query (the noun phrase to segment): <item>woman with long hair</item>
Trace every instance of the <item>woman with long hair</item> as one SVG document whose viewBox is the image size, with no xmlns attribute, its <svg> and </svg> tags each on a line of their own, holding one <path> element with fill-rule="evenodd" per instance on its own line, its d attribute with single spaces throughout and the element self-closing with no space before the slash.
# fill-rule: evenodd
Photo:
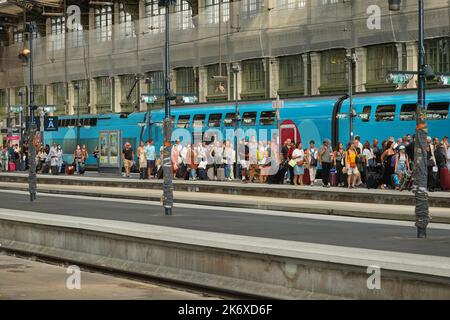
<svg viewBox="0 0 450 320">
<path fill-rule="evenodd" d="M 345 166 L 345 151 L 342 143 L 339 142 L 333 153 L 333 159 L 332 159 L 334 167 L 336 168 L 337 176 L 337 182 L 339 187 L 344 186 L 344 176 L 343 169 Z"/>
<path fill-rule="evenodd" d="M 303 185 L 304 164 L 304 151 L 303 151 L 301 142 L 297 142 L 296 147 L 292 154 L 292 160 L 296 160 L 296 164 L 294 167 L 294 185 Z"/>
</svg>

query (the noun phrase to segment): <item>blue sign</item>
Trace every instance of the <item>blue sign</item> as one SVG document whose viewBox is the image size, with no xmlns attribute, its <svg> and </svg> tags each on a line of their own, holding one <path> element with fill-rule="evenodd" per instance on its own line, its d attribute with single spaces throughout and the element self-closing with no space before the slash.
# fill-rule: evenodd
<svg viewBox="0 0 450 320">
<path fill-rule="evenodd" d="M 44 120 L 44 131 L 58 131 L 58 117 L 45 117 Z"/>
</svg>

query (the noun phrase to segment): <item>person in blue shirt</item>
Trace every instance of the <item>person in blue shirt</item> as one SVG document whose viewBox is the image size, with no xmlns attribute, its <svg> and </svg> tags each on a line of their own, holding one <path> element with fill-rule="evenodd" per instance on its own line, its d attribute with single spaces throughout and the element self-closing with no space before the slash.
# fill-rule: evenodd
<svg viewBox="0 0 450 320">
<path fill-rule="evenodd" d="M 146 145 L 145 150 L 147 161 L 147 165 L 148 175 L 149 179 L 151 179 L 154 167 L 155 167 L 156 154 L 155 147 L 153 144 L 153 139 L 151 139 L 146 142 Z"/>
</svg>

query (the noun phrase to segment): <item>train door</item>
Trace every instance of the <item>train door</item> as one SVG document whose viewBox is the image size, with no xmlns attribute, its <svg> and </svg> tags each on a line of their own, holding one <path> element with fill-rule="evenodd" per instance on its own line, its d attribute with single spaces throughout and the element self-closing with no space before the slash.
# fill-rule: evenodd
<svg viewBox="0 0 450 320">
<path fill-rule="evenodd" d="M 296 125 L 293 121 L 289 120 L 284 120 L 286 121 L 283 121 L 279 128 L 280 132 L 281 139 L 280 143 L 283 144 L 287 139 L 291 139 L 292 142 L 296 143 L 300 141 L 301 141 L 299 131 Z"/>
<path fill-rule="evenodd" d="M 121 134 L 119 130 L 115 130 L 111 131 L 100 131 L 99 137 L 100 155 L 100 171 L 105 172 L 115 172 L 120 173 L 121 167 L 121 158 L 120 154 L 121 138 Z"/>
</svg>

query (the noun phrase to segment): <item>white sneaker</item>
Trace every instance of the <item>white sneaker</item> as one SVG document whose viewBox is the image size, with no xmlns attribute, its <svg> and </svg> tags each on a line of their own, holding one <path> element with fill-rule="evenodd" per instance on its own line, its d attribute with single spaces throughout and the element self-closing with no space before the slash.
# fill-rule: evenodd
<svg viewBox="0 0 450 320">
<path fill-rule="evenodd" d="M 232 181 L 232 178 L 230 177 L 229 176 L 228 181 Z"/>
<path fill-rule="evenodd" d="M 242 177 L 242 181 L 245 181 L 247 179 L 244 177 Z"/>
</svg>

